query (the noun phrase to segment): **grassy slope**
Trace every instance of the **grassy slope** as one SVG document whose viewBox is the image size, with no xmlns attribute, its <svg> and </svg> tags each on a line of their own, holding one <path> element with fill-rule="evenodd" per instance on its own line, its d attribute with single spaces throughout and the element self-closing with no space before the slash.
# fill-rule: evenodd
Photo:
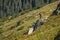
<svg viewBox="0 0 60 40">
<path fill-rule="evenodd" d="M 45 24 L 40 28 L 32 34 L 26 37 L 26 38 L 23 37 L 20 39 L 18 40 L 23 40 L 23 39 L 24 38 L 24 39 L 25 40 L 25 39 L 28 40 L 53 40 L 55 38 L 53 38 L 58 32 L 60 28 L 60 22 L 59 24 L 60 17 L 59 19 L 60 16 L 56 17 L 53 17 L 49 18 Z M 45 11 L 45 12 L 49 12 L 49 16 L 51 12 L 52 14 L 52 11 L 46 10 Z M 51 6 L 51 9 L 55 10 L 54 9 L 56 8 L 53 8 L 55 4 L 56 7 L 55 2 L 53 6 Z M 57 2 L 56 1 L 56 3 L 57 3 Z M 46 8 L 46 7 L 45 6 L 45 8 Z M 41 7 L 41 9 L 42 9 L 42 8 Z M 48 9 L 49 9 L 49 8 L 48 7 Z M 44 12 L 44 11 L 43 10 L 43 12 Z M 51 20 L 50 21 L 50 19 L 51 19 Z M 58 20 L 57 21 L 57 19 L 58 19 Z M 57 26 L 58 26 L 58 27 L 57 28 Z M 54 35 L 54 33 L 55 33 L 55 34 Z M 48 36 L 50 37 L 47 37 Z"/>
<path fill-rule="evenodd" d="M 12 27 L 10 26 L 14 25 L 19 21 L 24 19 L 25 18 L 27 17 L 25 16 L 29 17 L 26 15 L 30 15 L 34 16 L 32 14 L 34 13 L 41 12 L 44 19 L 48 14 L 49 16 L 56 7 L 56 4 L 58 3 L 51 3 L 53 4 L 49 4 L 44 7 L 41 8 L 33 11 L 31 11 L 25 14 L 14 19 L 7 23 L 4 23 L 3 28 L 4 30 L 6 26 L 7 27 Z M 53 6 L 52 7 L 52 5 L 53 5 Z M 50 8 L 47 8 L 48 7 Z M 44 10 L 43 11 L 43 9 L 44 9 Z M 51 12 L 51 10 L 52 10 L 52 11 Z M 49 13 L 50 13 L 50 14 L 49 15 Z"/>
<path fill-rule="evenodd" d="M 54 40 L 54 38 L 58 33 L 60 30 L 60 15 L 58 16 L 54 16 L 50 17 L 47 21 L 42 27 L 37 30 L 32 34 L 28 36 L 24 36 L 27 37 L 23 40 Z M 23 36 L 23 38 L 24 38 L 24 37 Z M 21 40 L 21 39 L 20 38 L 20 40 Z"/>
<path fill-rule="evenodd" d="M 37 10 L 31 11 L 29 13 L 27 13 L 19 17 L 16 18 L 7 23 L 6 23 L 3 25 L 4 27 L 1 28 L 3 29 L 5 32 L 1 33 L 5 35 L 9 35 L 10 33 L 11 35 L 4 39 L 4 40 L 12 40 L 12 39 L 15 39 L 17 36 L 18 38 L 24 35 L 22 34 L 28 30 L 28 27 L 30 27 L 35 21 L 39 19 L 35 17 L 35 16 L 39 16 L 37 14 L 35 15 L 34 13 L 37 11 L 42 13 L 44 19 L 47 15 L 50 15 L 54 9 L 56 8 L 57 2 L 51 4 L 46 5 L 45 7 L 42 7 L 42 8 L 38 9 Z M 13 29 L 13 31 L 10 30 L 6 31 L 8 28 L 11 27 L 11 25 L 15 24 L 17 21 L 20 21 L 20 20 L 25 19 L 23 20 L 24 22 L 23 24 Z M 28 20 L 25 16 L 27 16 L 27 15 L 32 15 L 33 18 L 33 15 L 35 15 L 34 18 L 31 19 L 31 20 L 28 21 L 25 21 L 27 19 Z M 16 31 L 19 28 L 24 26 L 24 28 L 21 31 Z M 3 36 L 0 35 L 0 38 L 3 38 Z M 13 34 L 11 34 L 11 32 L 13 32 Z M 49 8 L 47 8 L 48 6 Z M 29 24 L 28 26 L 27 24 Z M 52 5 L 54 5 L 52 6 Z M 43 9 L 45 9 L 43 10 Z M 50 12 L 48 13 L 48 12 Z M 34 14 L 32 15 L 32 14 Z M 50 7 L 51 6 L 51 7 Z M 47 8 L 47 9 L 46 8 Z M 46 10 L 45 10 L 46 9 Z M 52 11 L 51 10 L 52 10 Z M 29 14 L 30 13 L 30 14 Z M 23 18 L 22 17 L 23 17 Z M 43 31 L 43 30 L 42 30 Z"/>
</svg>

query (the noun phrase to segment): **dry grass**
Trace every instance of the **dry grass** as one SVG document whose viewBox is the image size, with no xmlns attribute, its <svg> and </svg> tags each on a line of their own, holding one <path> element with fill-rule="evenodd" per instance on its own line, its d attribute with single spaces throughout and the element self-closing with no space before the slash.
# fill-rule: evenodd
<svg viewBox="0 0 60 40">
<path fill-rule="evenodd" d="M 57 26 L 59 21 L 57 21 L 57 19 L 60 20 L 58 17 L 55 19 L 55 17 L 50 18 L 47 20 L 47 22 L 46 22 L 47 24 L 44 24 L 41 28 L 37 29 L 35 32 L 32 33 L 31 35 L 27 36 L 22 34 L 25 33 L 28 30 L 29 27 L 36 22 L 36 20 L 38 20 L 40 18 L 38 17 L 38 13 L 37 12 L 40 12 L 42 14 L 43 18 L 46 18 L 46 16 L 48 16 L 51 15 L 53 11 L 54 11 L 58 3 L 58 1 L 47 5 L 39 9 L 28 12 L 31 12 L 25 13 L 24 15 L 20 16 L 10 21 L 10 22 L 6 23 L 4 25 L 2 25 L 3 27 L 2 28 L 5 31 L 2 33 L 3 35 L 7 35 L 8 37 L 4 39 L 2 39 L 3 37 L 1 37 L 2 35 L 0 35 L 0 37 L 2 40 L 13 40 L 16 39 L 16 38 L 20 40 L 22 39 L 22 40 L 25 40 L 26 39 L 26 40 L 39 40 L 41 38 L 41 40 L 43 39 L 43 35 L 45 37 L 45 34 L 50 32 L 50 30 L 52 31 L 52 33 L 55 32 L 55 29 L 53 29 L 51 30 L 51 28 L 54 28 L 53 26 L 56 26 L 52 24 L 56 23 L 57 25 Z M 8 28 L 10 28 L 11 27 L 11 25 L 15 25 L 18 21 L 22 20 L 22 22 L 25 22 L 24 23 L 11 30 L 8 30 Z M 18 28 L 23 27 L 23 29 L 21 31 L 17 31 Z M 55 27 L 57 31 L 58 28 Z M 58 22 L 54 22 L 54 20 Z M 50 22 L 50 19 L 52 19 Z M 29 18 L 31 18 L 30 20 Z M 12 35 L 11 33 L 13 33 Z M 10 35 L 9 37 L 8 35 Z M 49 7 L 47 8 L 47 7 Z M 26 18 L 26 17 L 28 17 Z M 47 30 L 49 30 L 47 31 Z M 36 38 L 34 39 L 34 38 Z M 46 39 L 44 38 L 44 39 Z M 37 17 L 36 16 L 37 16 Z M 53 18 L 53 19 L 52 18 Z M 53 30 L 53 31 L 52 30 Z M 45 31 L 46 31 L 46 32 Z M 11 35 L 10 34 L 11 34 Z M 23 36 L 24 36 L 24 37 Z M 42 36 L 42 37 L 41 36 Z M 50 40 L 50 39 L 49 40 Z"/>
</svg>

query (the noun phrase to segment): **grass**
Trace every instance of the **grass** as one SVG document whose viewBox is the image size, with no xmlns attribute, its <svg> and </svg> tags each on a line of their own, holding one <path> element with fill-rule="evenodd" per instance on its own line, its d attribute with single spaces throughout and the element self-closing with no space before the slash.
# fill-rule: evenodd
<svg viewBox="0 0 60 40">
<path fill-rule="evenodd" d="M 20 33 L 22 32 L 22 34 L 23 34 L 25 30 L 25 33 L 28 28 L 29 27 L 39 18 L 33 17 L 34 18 L 28 21 L 22 20 L 25 21 L 23 24 L 17 27 L 12 30 L 9 30 L 2 33 L 2 34 L 7 35 L 11 34 L 12 32 L 17 33 L 18 33 L 17 29 L 21 27 L 24 27 Z M 36 16 L 35 14 L 34 16 Z M 12 35 L 14 35 L 13 33 Z M 30 25 L 27 25 L 28 24 Z M 4 28 L 4 30 L 5 30 L 5 29 Z"/>
<path fill-rule="evenodd" d="M 60 30 L 60 20 L 59 22 L 60 18 L 59 19 L 60 15 L 56 17 L 54 16 L 49 18 L 45 24 L 40 28 L 39 28 L 32 34 L 28 36 L 25 36 L 25 39 L 23 36 L 23 40 L 54 40 L 54 38 L 58 33 Z M 50 21 L 50 19 L 51 19 L 51 20 Z M 20 40 L 21 40 L 21 39 L 20 38 Z"/>
<path fill-rule="evenodd" d="M 41 39 L 43 39 L 44 34 L 49 33 L 49 32 L 43 32 L 48 30 L 49 31 L 51 28 L 54 28 L 54 27 L 52 27 L 52 26 L 55 26 L 55 25 L 52 24 L 56 23 L 56 27 L 58 24 L 57 24 L 59 21 L 58 22 L 54 22 L 54 20 L 56 21 L 57 19 L 60 19 L 58 17 L 56 19 L 54 19 L 55 17 L 49 18 L 46 23 L 43 25 L 43 27 L 39 28 L 34 32 L 30 35 L 27 36 L 26 35 L 23 35 L 25 32 L 28 31 L 28 28 L 31 26 L 36 22 L 36 20 L 38 20 L 39 19 L 39 17 L 35 17 L 38 16 L 38 13 L 37 12 L 41 12 L 42 15 L 43 17 L 42 18 L 45 18 L 47 16 L 51 15 L 53 11 L 54 11 L 58 3 L 58 1 L 55 2 L 54 3 L 49 4 L 39 9 L 28 12 L 30 12 L 24 14 L 24 15 L 21 15 L 21 16 L 17 17 L 9 22 L 7 23 L 4 23 L 4 25 L 2 25 L 2 28 L 4 32 L 2 34 L 0 34 L 0 40 L 15 40 L 16 38 L 20 40 L 22 39 L 22 40 L 25 40 L 26 39 L 26 40 L 35 40 L 34 38 L 36 38 L 36 40 L 40 40 L 40 37 L 41 37 Z M 22 20 L 22 22 L 24 22 L 23 24 L 21 24 L 19 26 L 17 26 L 13 29 L 12 30 L 8 30 L 8 28 L 10 28 L 11 27 L 11 25 L 15 25 L 17 22 Z M 18 29 L 22 27 L 24 29 L 17 31 Z M 5 39 L 3 39 L 5 34 L 7 37 Z M 59 29 L 59 28 L 56 28 L 56 29 Z M 52 29 L 52 30 L 55 30 L 55 29 Z M 51 21 L 49 20 L 52 19 Z M 47 23 L 48 25 L 45 24 Z M 52 32 L 53 33 L 54 31 Z M 43 34 L 41 35 L 41 34 Z M 23 36 L 25 36 L 23 37 Z M 48 8 L 47 8 L 48 7 Z M 44 9 L 44 10 L 43 10 Z M 31 18 L 31 19 L 30 19 Z M 53 18 L 53 19 L 52 19 Z M 51 23 L 50 23 L 51 22 Z M 50 27 L 51 26 L 51 27 Z M 42 37 L 41 37 L 42 36 Z M 44 39 L 45 39 L 45 38 Z"/>
</svg>

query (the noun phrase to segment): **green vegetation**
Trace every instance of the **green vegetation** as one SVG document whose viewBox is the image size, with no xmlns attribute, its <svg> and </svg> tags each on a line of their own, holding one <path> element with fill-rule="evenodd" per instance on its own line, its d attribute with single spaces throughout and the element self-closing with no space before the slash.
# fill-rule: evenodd
<svg viewBox="0 0 60 40">
<path fill-rule="evenodd" d="M 16 40 L 14 39 L 21 40 L 54 40 L 54 38 L 58 33 L 60 30 L 60 17 L 59 19 L 60 15 L 58 16 L 51 16 L 50 18 L 50 16 L 54 10 L 55 10 L 59 1 L 56 1 L 56 2 L 45 5 L 44 3 L 45 6 L 38 9 L 34 10 L 27 12 L 29 11 L 21 12 L 21 15 L 16 17 L 17 18 L 12 18 L 12 16 L 10 16 L 9 15 L 8 20 L 4 21 L 0 27 L 0 40 Z M 40 27 L 30 35 L 24 35 L 24 33 L 26 33 L 28 31 L 29 27 L 33 25 L 39 18 L 39 16 L 37 12 L 41 13 L 43 17 L 41 17 L 45 19 L 47 15 L 48 17 L 49 15 L 49 17 L 44 24 L 45 25 L 43 25 Z M 42 6 L 43 6 L 43 5 L 42 4 Z M 48 7 L 48 8 L 47 9 L 47 7 Z M 43 9 L 44 9 L 44 10 L 43 11 Z M 18 13 L 18 15 L 19 15 L 19 14 Z M 11 19 L 11 20 L 10 21 L 10 19 Z"/>
<path fill-rule="evenodd" d="M 49 17 L 47 21 L 42 27 L 38 28 L 38 30 L 37 30 L 32 34 L 28 36 L 25 36 L 27 37 L 23 40 L 54 40 L 54 38 L 58 33 L 60 30 L 60 20 L 59 22 L 60 18 L 59 19 L 60 15 L 58 16 L 55 16 Z"/>
<path fill-rule="evenodd" d="M 34 10 L 34 9 L 38 9 L 41 8 L 42 6 L 47 5 L 47 4 L 56 1 L 56 0 L 50 0 L 49 2 L 48 1 L 44 1 L 44 0 L 0 0 L 0 18 L 2 20 L 3 23 L 4 21 L 8 20 L 10 16 L 12 16 L 12 19 L 17 17 L 20 16 L 20 13 L 22 16 L 26 12 Z M 3 25 L 1 24 L 1 25 Z M 48 3 L 47 3 L 48 2 Z"/>
</svg>

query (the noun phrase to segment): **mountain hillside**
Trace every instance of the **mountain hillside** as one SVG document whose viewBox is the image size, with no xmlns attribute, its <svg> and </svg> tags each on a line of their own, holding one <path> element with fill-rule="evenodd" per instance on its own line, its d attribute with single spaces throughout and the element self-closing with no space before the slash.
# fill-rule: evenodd
<svg viewBox="0 0 60 40">
<path fill-rule="evenodd" d="M 33 10 L 25 13 L 22 15 L 20 15 L 15 18 L 10 19 L 10 17 L 8 20 L 4 21 L 2 25 L 0 27 L 0 40 L 54 40 L 54 39 L 57 35 L 60 30 L 60 15 L 54 16 L 49 16 L 52 15 L 53 11 L 56 10 L 57 6 L 59 2 L 60 1 L 55 1 L 55 2 L 48 4 L 38 9 Z M 32 26 L 33 27 L 37 20 L 41 20 L 39 15 L 39 13 L 43 16 L 41 18 L 44 19 L 44 24 L 41 26 L 37 26 L 39 27 L 35 29 L 37 30 L 33 31 L 30 35 L 27 34 L 29 30 L 30 27 Z M 47 19 L 46 20 L 46 18 L 47 18 Z"/>
</svg>

